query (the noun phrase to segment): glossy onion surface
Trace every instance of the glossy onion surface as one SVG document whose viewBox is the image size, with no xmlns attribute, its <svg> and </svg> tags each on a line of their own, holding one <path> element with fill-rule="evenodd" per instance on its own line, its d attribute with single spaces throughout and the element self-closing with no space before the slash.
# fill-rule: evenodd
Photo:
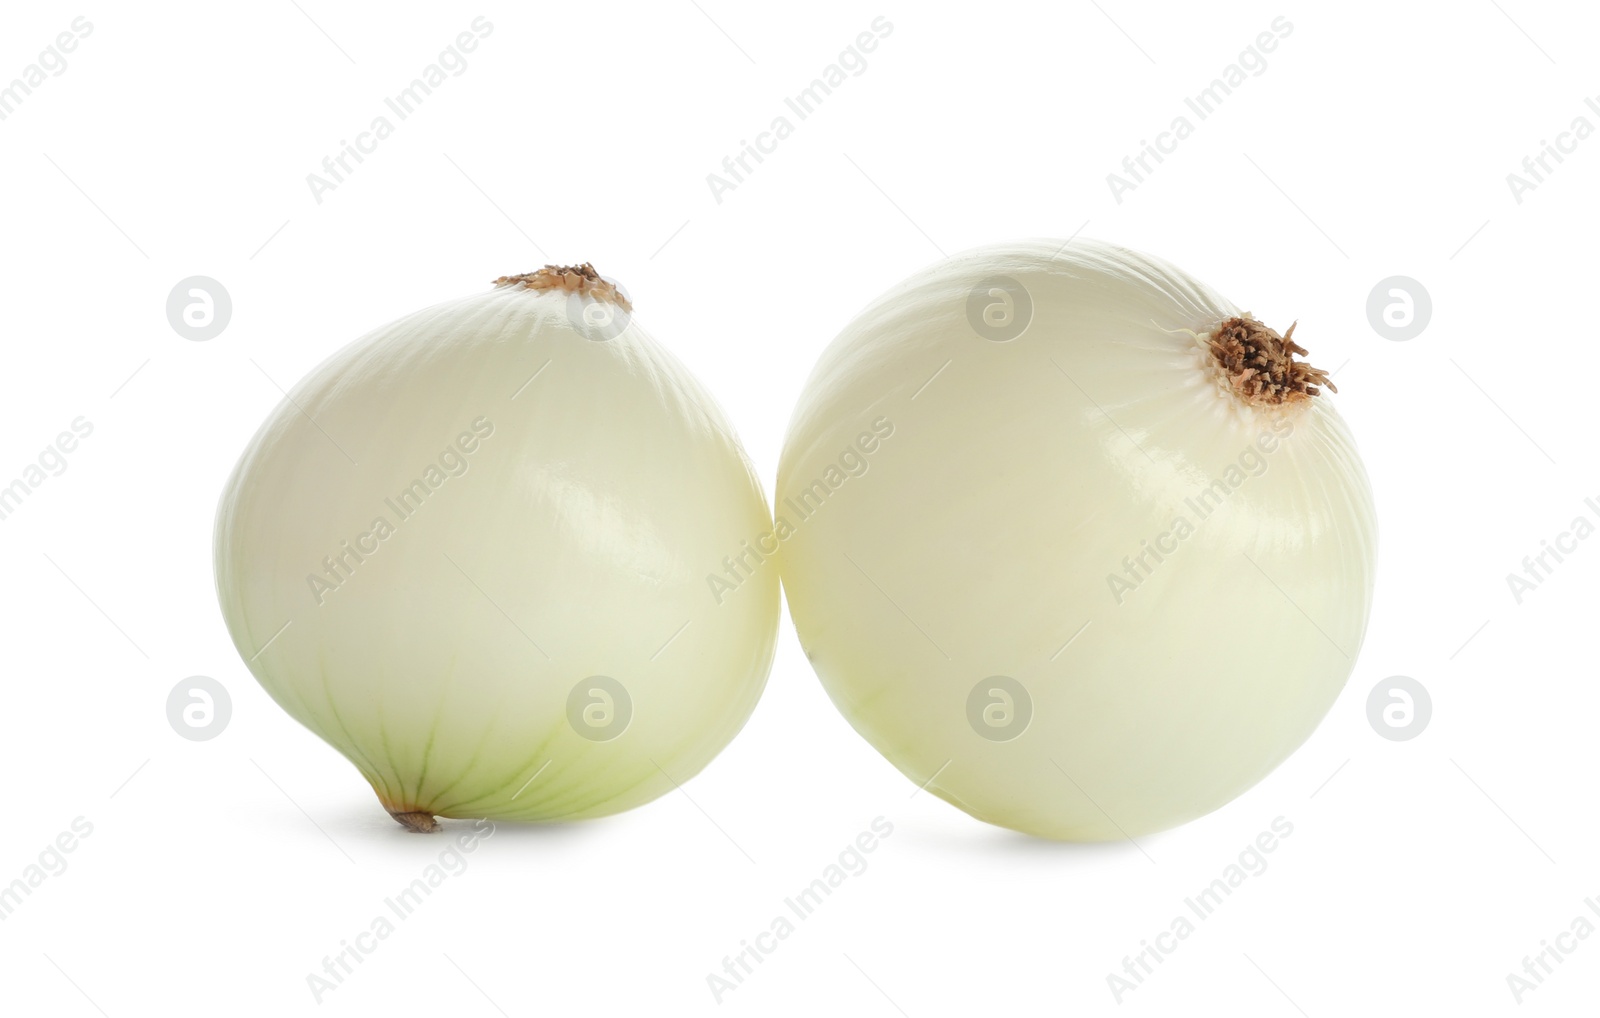
<svg viewBox="0 0 1600 1018">
<path fill-rule="evenodd" d="M 216 578 L 229 631 L 252 672 L 280 706 L 355 763 L 391 813 L 538 820 L 604 815 L 638 805 L 671 790 L 703 768 L 740 730 L 760 695 L 772 660 L 778 611 L 777 569 L 761 568 L 719 599 L 706 582 L 726 558 L 771 525 L 763 492 L 733 432 L 700 385 L 621 308 L 585 295 L 502 286 L 394 321 L 339 352 L 300 383 L 259 430 L 229 482 L 220 506 L 215 539 Z"/>
<path fill-rule="evenodd" d="M 1275 406 L 1252 405 L 1234 393 L 1203 337 L 1240 309 L 1167 263 L 1107 244 L 1024 241 L 957 255 L 909 279 L 869 306 L 827 349 L 802 392 L 782 457 L 776 502 L 784 584 L 801 643 L 830 696 L 853 727 L 909 778 L 981 820 L 1051 838 L 1106 841 L 1167 828 L 1215 810 L 1258 782 L 1312 734 L 1350 674 L 1366 628 L 1374 577 L 1377 527 L 1365 470 L 1328 392 Z"/>
</svg>

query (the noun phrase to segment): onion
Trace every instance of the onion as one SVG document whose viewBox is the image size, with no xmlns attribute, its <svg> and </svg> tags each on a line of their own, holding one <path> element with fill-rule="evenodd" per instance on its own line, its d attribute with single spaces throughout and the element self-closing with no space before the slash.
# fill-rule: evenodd
<svg viewBox="0 0 1600 1018">
<path fill-rule="evenodd" d="M 267 692 L 290 714 L 352 761 L 396 820 L 415 830 L 435 830 L 434 816 L 526 820 L 590 817 L 621 811 L 660 796 L 702 769 L 740 730 L 760 695 L 772 660 L 779 609 L 776 570 L 758 571 L 719 603 L 706 592 L 705 573 L 771 520 L 761 488 L 732 430 L 691 375 L 637 325 L 625 296 L 586 265 L 501 278 L 493 290 L 401 318 L 345 348 L 314 371 L 267 420 L 245 452 L 221 499 L 215 535 L 216 575 L 222 609 L 236 647 Z"/>
<path fill-rule="evenodd" d="M 980 249 L 917 274 L 876 301 L 837 337 L 811 375 L 795 412 L 780 465 L 777 506 L 784 584 L 801 643 L 833 701 L 854 727 L 909 778 L 983 821 L 1055 839 L 1108 840 L 1169 828 L 1220 807 L 1259 781 L 1310 736 L 1350 675 L 1366 627 L 1375 573 L 1376 526 L 1368 483 L 1351 435 L 1329 401 L 1327 375 L 1296 359 L 1306 351 L 1167 263 L 1103 243 L 1030 241 Z"/>
</svg>

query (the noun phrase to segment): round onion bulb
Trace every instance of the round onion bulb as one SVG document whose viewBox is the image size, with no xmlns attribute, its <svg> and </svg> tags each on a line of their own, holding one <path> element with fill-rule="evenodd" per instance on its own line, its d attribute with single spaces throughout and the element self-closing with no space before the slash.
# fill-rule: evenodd
<svg viewBox="0 0 1600 1018">
<path fill-rule="evenodd" d="M 488 292 L 435 306 L 384 326 L 338 352 L 304 379 L 264 423 L 244 453 L 221 498 L 215 534 L 215 567 L 221 607 L 236 648 L 276 703 L 355 764 L 391 815 L 412 830 L 435 830 L 437 816 L 518 820 L 585 818 L 618 812 L 655 799 L 700 771 L 739 731 L 756 704 L 772 661 L 779 607 L 776 569 L 758 569 L 718 602 L 704 577 L 771 522 L 762 489 L 732 429 L 692 375 L 638 325 L 624 294 L 586 265 L 500 278 Z"/>
<path fill-rule="evenodd" d="M 1368 482 L 1351 435 L 1330 401 L 1328 375 L 1298 359 L 1307 351 L 1183 272 L 1156 258 L 1098 242 L 1035 240 L 989 247 L 949 259 L 906 280 L 863 311 L 825 351 L 800 396 L 780 464 L 776 509 L 783 581 L 801 643 L 832 700 L 854 728 L 910 779 L 979 819 L 1035 835 L 1078 842 L 1133 838 L 1202 816 L 1250 789 L 1310 736 L 1349 677 L 1364 635 L 1375 575 L 1376 525 Z"/>
</svg>

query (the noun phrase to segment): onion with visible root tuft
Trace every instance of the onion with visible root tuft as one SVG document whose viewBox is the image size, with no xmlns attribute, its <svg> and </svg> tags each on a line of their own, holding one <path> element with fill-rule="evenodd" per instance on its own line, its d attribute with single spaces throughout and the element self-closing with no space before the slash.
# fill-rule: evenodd
<svg viewBox="0 0 1600 1018">
<path fill-rule="evenodd" d="M 1080 240 L 1009 243 L 959 255 L 910 278 L 869 306 L 828 348 L 805 385 L 782 456 L 777 495 L 784 586 L 800 640 L 828 693 L 852 725 L 909 778 L 982 820 L 1053 839 L 1109 840 L 1165 829 L 1217 809 L 1263 778 L 1311 735 L 1350 675 L 1365 632 L 1374 581 L 1377 527 L 1366 474 L 1346 426 L 1329 401 L 1329 376 L 1298 359 L 1307 351 L 1168 263 L 1107 244 Z"/>
<path fill-rule="evenodd" d="M 703 768 L 741 729 L 761 693 L 773 657 L 779 602 L 775 568 L 760 569 L 718 603 L 704 577 L 771 519 L 759 483 L 731 428 L 692 375 L 638 326 L 626 296 L 587 265 L 499 278 L 492 290 L 401 318 L 338 352 L 297 386 L 255 435 L 222 495 L 215 535 L 216 582 L 228 629 L 248 667 L 281 707 L 351 760 L 398 823 L 418 832 L 437 828 L 435 817 L 548 820 L 601 816 L 636 806 L 671 790 Z"/>
</svg>

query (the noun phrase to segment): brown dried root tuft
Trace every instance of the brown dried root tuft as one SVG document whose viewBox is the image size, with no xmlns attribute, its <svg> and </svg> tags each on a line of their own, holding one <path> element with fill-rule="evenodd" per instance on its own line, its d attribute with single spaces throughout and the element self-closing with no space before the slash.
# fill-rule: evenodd
<svg viewBox="0 0 1600 1018">
<path fill-rule="evenodd" d="M 493 282 L 497 286 L 520 286 L 538 291 L 557 289 L 567 292 L 589 295 L 596 299 L 613 303 L 631 313 L 631 304 L 615 285 L 601 277 L 591 264 L 587 262 L 577 266 L 560 266 L 550 265 L 531 273 L 500 277 Z"/>
<path fill-rule="evenodd" d="M 1296 355 L 1304 356 L 1309 352 L 1292 340 L 1296 322 L 1281 336 L 1273 329 L 1247 315 L 1228 319 L 1216 326 L 1208 335 L 1209 348 L 1226 375 L 1235 393 L 1247 402 L 1256 405 L 1277 405 L 1305 400 L 1318 395 L 1320 385 L 1337 392 L 1326 371 L 1295 359 Z"/>
<path fill-rule="evenodd" d="M 429 833 L 436 832 L 441 829 L 431 812 L 421 811 L 397 812 L 391 811 L 391 816 L 399 823 L 410 831 L 416 833 Z"/>
</svg>

